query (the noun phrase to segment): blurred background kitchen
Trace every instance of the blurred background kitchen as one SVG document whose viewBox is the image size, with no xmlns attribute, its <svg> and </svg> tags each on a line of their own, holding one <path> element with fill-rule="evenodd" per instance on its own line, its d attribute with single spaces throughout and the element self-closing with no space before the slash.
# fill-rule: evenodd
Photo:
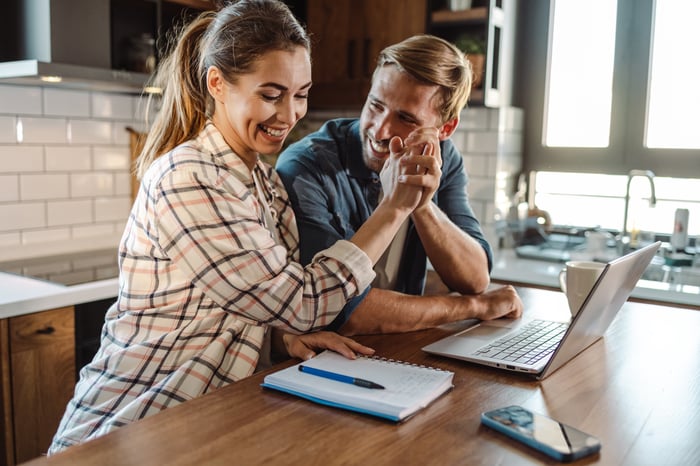
<svg viewBox="0 0 700 466">
<path fill-rule="evenodd" d="M 675 262 L 693 266 L 695 240 L 700 232 L 700 134 L 696 112 L 700 107 L 699 70 L 691 52 L 699 37 L 693 25 L 700 15 L 696 2 L 660 0 L 545 1 L 483 0 L 463 1 L 409 0 L 344 1 L 307 0 L 288 2 L 314 36 L 314 83 L 308 115 L 292 136 L 296 138 L 331 117 L 357 115 L 367 91 L 374 59 L 381 48 L 416 33 L 434 33 L 457 43 L 473 60 L 478 81 L 454 140 L 463 153 L 470 178 L 469 197 L 494 247 L 505 248 L 527 245 L 562 246 L 555 241 L 546 245 L 549 235 L 582 248 L 587 232 L 604 231 L 618 252 L 658 238 L 670 243 L 679 209 L 688 214 L 683 237 L 670 253 L 686 254 Z M 130 208 L 132 135 L 126 127 L 145 133 L 143 86 L 162 53 L 163 39 L 174 25 L 205 9 L 217 7 L 215 2 L 202 0 L 15 0 L 5 3 L 0 60 L 0 260 L 18 259 L 116 245 Z M 567 257 L 545 250 L 543 259 Z M 522 256 L 538 254 L 533 248 L 520 250 Z"/>
<path fill-rule="evenodd" d="M 368 90 L 376 56 L 382 48 L 417 33 L 433 33 L 454 42 L 466 52 L 475 69 L 475 86 L 453 140 L 463 154 L 470 181 L 467 194 L 495 251 L 493 281 L 558 288 L 558 274 L 566 260 L 574 258 L 606 261 L 658 239 L 665 244 L 632 294 L 632 298 L 700 309 L 700 262 L 696 250 L 700 229 L 700 67 L 694 51 L 699 43 L 700 2 L 689 0 L 297 0 L 287 2 L 313 35 L 313 85 L 307 114 L 289 139 L 294 140 L 331 118 L 358 115 Z M 133 157 L 155 109 L 146 110 L 147 80 L 163 53 L 164 39 L 175 26 L 204 10 L 218 8 L 213 0 L 4 0 L 0 22 L 0 373 L 1 465 L 25 461 L 45 451 L 71 393 L 78 369 L 95 354 L 104 312 L 117 294 L 116 249 L 130 210 L 135 183 L 131 173 Z"/>
</svg>

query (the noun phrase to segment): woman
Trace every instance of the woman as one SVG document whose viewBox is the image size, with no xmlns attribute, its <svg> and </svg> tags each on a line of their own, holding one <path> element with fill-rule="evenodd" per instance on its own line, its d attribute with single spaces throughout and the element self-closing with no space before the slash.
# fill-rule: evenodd
<svg viewBox="0 0 700 466">
<path fill-rule="evenodd" d="M 164 98 L 137 165 L 142 184 L 120 245 L 120 288 L 117 302 L 108 310 L 100 348 L 92 362 L 82 369 L 80 378 L 49 452 L 53 453 L 253 374 L 268 354 L 270 326 L 285 332 L 284 344 L 289 355 L 308 359 L 316 349 L 330 348 L 348 357 L 373 350 L 329 332 L 293 336 L 322 328 L 331 322 L 349 299 L 363 291 L 375 276 L 371 268 L 420 199 L 420 188 L 394 183 L 399 175 L 398 160 L 383 173 L 387 193 L 371 218 L 350 241 L 341 241 L 318 254 L 306 268 L 298 263 L 298 231 L 286 191 L 272 168 L 260 161 L 258 155 L 278 153 L 287 134 L 306 113 L 311 74 L 308 36 L 283 3 L 273 0 L 242 0 L 214 13 L 203 14 L 184 30 L 174 50 L 158 70 Z"/>
</svg>

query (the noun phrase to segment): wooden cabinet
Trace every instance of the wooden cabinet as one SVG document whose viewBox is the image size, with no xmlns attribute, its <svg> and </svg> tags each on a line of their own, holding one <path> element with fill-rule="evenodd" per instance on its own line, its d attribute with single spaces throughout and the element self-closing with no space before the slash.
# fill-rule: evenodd
<svg viewBox="0 0 700 466">
<path fill-rule="evenodd" d="M 472 9 L 452 11 L 445 9 L 444 2 L 432 1 L 431 6 L 431 13 L 428 32 L 454 42 L 464 35 L 476 38 L 484 44 L 485 63 L 481 86 L 472 90 L 469 105 L 482 105 L 490 107 L 506 106 L 511 104 L 512 97 L 514 58 L 514 50 L 516 30 L 517 3 L 512 0 L 474 0 Z"/>
<path fill-rule="evenodd" d="M 306 4 L 306 24 L 312 40 L 313 79 L 314 83 L 310 96 L 309 106 L 313 109 L 360 109 L 370 88 L 370 82 L 379 52 L 387 46 L 415 34 L 425 32 L 427 9 L 426 0 L 308 0 Z"/>
<path fill-rule="evenodd" d="M 75 382 L 74 307 L 62 308 L 0 320 L 0 369 L 2 376 L 0 395 L 3 431 L 0 464 L 16 464 L 39 456 L 47 451 L 68 402 L 72 398 Z"/>
</svg>

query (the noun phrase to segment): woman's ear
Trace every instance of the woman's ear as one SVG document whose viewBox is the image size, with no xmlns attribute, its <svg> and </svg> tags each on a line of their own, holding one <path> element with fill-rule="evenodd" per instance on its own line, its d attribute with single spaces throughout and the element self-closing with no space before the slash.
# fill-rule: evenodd
<svg viewBox="0 0 700 466">
<path fill-rule="evenodd" d="M 459 117 L 458 117 L 444 123 L 439 129 L 438 137 L 441 142 L 449 138 L 454 132 L 459 124 Z"/>
<path fill-rule="evenodd" d="M 215 100 L 220 102 L 224 100 L 224 82 L 223 77 L 219 69 L 215 66 L 210 66 L 207 71 L 207 75 L 206 79 L 208 91 Z"/>
</svg>

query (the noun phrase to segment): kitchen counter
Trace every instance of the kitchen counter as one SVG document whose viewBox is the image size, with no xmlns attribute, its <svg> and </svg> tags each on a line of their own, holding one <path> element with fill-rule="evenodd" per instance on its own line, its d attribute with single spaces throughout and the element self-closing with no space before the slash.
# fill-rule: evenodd
<svg viewBox="0 0 700 466">
<path fill-rule="evenodd" d="M 561 263 L 522 258 L 517 256 L 514 250 L 509 249 L 494 250 L 494 263 L 491 276 L 494 281 L 531 285 L 560 290 L 558 275 L 560 271 L 565 265 Z M 700 309 L 700 287 L 695 286 L 674 284 L 641 279 L 632 293 L 630 298 L 636 300 L 669 304 L 683 305 Z"/>
<path fill-rule="evenodd" d="M 116 297 L 118 292 L 118 278 L 111 278 L 77 285 L 67 286 L 53 283 L 9 273 L 0 272 L 0 319 L 58 308 Z"/>
<path fill-rule="evenodd" d="M 0 318 L 4 318 L 105 299 L 116 297 L 118 290 L 118 278 L 111 278 L 75 285 L 67 286 L 9 273 L 0 272 Z M 564 264 L 560 263 L 519 258 L 512 249 L 502 249 L 494 252 L 494 265 L 491 277 L 495 281 L 538 286 L 558 290 L 559 286 L 558 275 Z M 637 300 L 689 306 L 700 309 L 700 287 L 679 285 L 641 279 L 630 297 Z"/>
</svg>

